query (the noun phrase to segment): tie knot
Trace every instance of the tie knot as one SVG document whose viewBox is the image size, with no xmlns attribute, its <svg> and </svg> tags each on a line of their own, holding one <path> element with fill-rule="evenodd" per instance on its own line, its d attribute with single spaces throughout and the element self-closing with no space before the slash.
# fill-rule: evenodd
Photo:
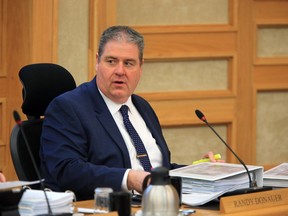
<svg viewBox="0 0 288 216">
<path fill-rule="evenodd" d="M 120 109 L 120 111 L 122 115 L 123 116 L 127 116 L 128 114 L 128 106 L 126 105 L 122 105 Z"/>
</svg>

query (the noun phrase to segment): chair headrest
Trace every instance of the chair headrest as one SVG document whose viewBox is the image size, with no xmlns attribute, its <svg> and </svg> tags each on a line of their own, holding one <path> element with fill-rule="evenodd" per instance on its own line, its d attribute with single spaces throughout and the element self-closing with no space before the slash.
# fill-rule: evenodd
<svg viewBox="0 0 288 216">
<path fill-rule="evenodd" d="M 28 116 L 37 118 L 44 115 L 46 109 L 51 100 L 57 96 L 67 91 L 74 89 L 76 85 L 75 81 L 71 74 L 64 68 L 56 64 L 48 63 L 41 63 L 37 64 L 32 64 L 24 66 L 19 72 L 19 76 L 23 86 L 23 97 L 22 112 Z"/>
</svg>

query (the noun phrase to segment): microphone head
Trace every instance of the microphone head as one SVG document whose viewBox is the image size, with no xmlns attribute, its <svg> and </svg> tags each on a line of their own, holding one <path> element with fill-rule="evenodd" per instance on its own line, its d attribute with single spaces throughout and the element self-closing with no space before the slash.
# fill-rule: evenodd
<svg viewBox="0 0 288 216">
<path fill-rule="evenodd" d="M 195 109 L 195 113 L 200 120 L 205 121 L 206 121 L 206 117 L 204 115 L 201 111 L 197 109 L 196 111 Z"/>
<path fill-rule="evenodd" d="M 13 116 L 15 121 L 18 125 L 22 123 L 19 113 L 15 110 L 13 112 Z"/>
</svg>

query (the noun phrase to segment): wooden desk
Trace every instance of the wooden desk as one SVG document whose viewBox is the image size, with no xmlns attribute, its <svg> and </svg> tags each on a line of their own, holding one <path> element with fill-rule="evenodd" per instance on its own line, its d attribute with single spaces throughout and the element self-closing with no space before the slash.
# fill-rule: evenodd
<svg viewBox="0 0 288 216">
<path fill-rule="evenodd" d="M 188 207 L 184 206 L 181 208 L 191 208 L 196 210 L 196 213 L 195 213 L 190 216 L 244 216 L 242 215 L 249 216 L 284 216 L 288 215 L 288 205 L 272 207 L 271 208 L 267 208 L 251 211 L 240 212 L 232 214 L 221 214 L 219 210 L 219 203 L 213 203 L 199 207 Z M 77 207 L 88 208 L 93 208 L 94 203 L 93 199 L 88 201 L 81 201 L 76 203 Z M 117 212 L 110 212 L 112 213 L 102 214 L 84 214 L 87 216 L 118 216 Z M 140 210 L 140 206 L 139 208 L 132 208 L 132 213 L 134 213 Z M 277 208 L 277 211 L 274 209 Z"/>
<path fill-rule="evenodd" d="M 195 211 L 197 212 L 191 215 L 192 216 L 212 216 L 216 216 L 220 215 L 219 209 L 219 204 L 214 204 L 216 205 L 210 205 L 204 206 L 200 208 L 196 207 L 187 207 L 183 206 L 183 208 L 189 208 L 197 210 Z M 88 200 L 90 201 L 81 201 L 76 203 L 76 206 L 79 208 L 93 208 L 94 204 L 94 201 L 92 200 Z M 84 214 L 88 216 L 94 216 L 92 215 L 99 216 L 118 216 L 117 212 L 110 212 L 112 213 L 102 214 Z M 133 207 L 132 209 L 132 213 L 134 213 L 141 209 L 140 207 Z"/>
</svg>

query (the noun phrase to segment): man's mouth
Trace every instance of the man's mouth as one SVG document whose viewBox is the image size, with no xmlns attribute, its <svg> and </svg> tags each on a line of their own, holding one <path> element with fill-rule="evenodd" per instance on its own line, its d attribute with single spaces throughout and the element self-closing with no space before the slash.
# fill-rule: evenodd
<svg viewBox="0 0 288 216">
<path fill-rule="evenodd" d="M 123 84 L 125 82 L 121 81 L 116 81 L 113 83 L 119 84 Z"/>
</svg>

